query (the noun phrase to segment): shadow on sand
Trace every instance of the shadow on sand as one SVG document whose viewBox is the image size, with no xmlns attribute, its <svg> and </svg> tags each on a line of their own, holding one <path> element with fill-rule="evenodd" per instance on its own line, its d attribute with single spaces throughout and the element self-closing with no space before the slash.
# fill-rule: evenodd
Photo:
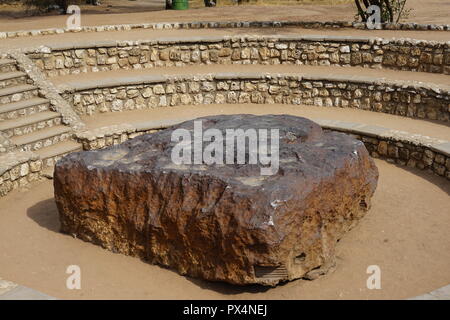
<svg viewBox="0 0 450 320">
<path fill-rule="evenodd" d="M 417 168 L 410 168 L 400 165 L 396 164 L 392 164 L 395 166 L 400 169 L 404 170 L 413 174 L 433 184 L 449 195 L 450 195 L 450 184 L 448 180 L 444 177 L 441 177 L 431 172 L 429 172 L 425 170 L 421 170 Z"/>
<path fill-rule="evenodd" d="M 59 233 L 60 227 L 59 216 L 56 204 L 53 197 L 45 200 L 41 201 L 30 207 L 27 211 L 27 216 L 34 221 L 40 226 L 51 231 Z"/>
<path fill-rule="evenodd" d="M 269 291 L 272 287 L 260 285 L 256 284 L 243 286 L 228 284 L 228 283 L 208 281 L 200 279 L 193 278 L 185 276 L 187 280 L 201 288 L 201 289 L 214 291 L 221 294 L 228 295 L 237 295 L 245 293 L 263 293 Z M 277 287 L 285 285 L 287 283 L 280 283 Z"/>
</svg>

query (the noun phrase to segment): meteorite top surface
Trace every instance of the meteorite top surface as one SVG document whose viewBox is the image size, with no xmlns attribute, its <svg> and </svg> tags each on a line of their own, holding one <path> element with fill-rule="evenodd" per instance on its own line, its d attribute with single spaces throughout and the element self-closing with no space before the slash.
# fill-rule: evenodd
<svg viewBox="0 0 450 320">
<path fill-rule="evenodd" d="M 188 121 L 156 133 L 143 135 L 106 149 L 71 154 L 60 161 L 58 165 L 66 165 L 73 160 L 82 162 L 90 171 L 95 169 L 109 171 L 116 170 L 121 172 L 150 171 L 180 171 L 189 174 L 195 174 L 215 176 L 228 183 L 250 187 L 262 187 L 267 188 L 272 185 L 279 189 L 279 179 L 288 178 L 290 174 L 295 174 L 297 178 L 304 177 L 305 181 L 312 177 L 323 177 L 333 175 L 335 170 L 343 166 L 348 154 L 356 160 L 359 151 L 363 148 L 363 143 L 342 133 L 330 132 L 324 132 L 318 124 L 305 118 L 286 115 L 271 115 L 261 116 L 241 114 L 237 115 L 210 116 Z M 267 147 L 270 153 L 271 129 L 279 129 L 279 169 L 274 175 L 261 175 L 261 168 L 269 165 L 255 164 L 249 164 L 249 143 L 246 139 L 246 159 L 244 164 L 238 164 L 235 153 L 233 163 L 227 162 L 224 155 L 224 164 L 194 164 L 194 121 L 202 121 L 202 133 L 212 128 L 221 131 L 223 138 L 219 138 L 224 145 L 223 150 L 225 154 L 228 141 L 226 131 L 230 129 L 254 130 L 267 129 Z M 191 164 L 175 164 L 172 158 L 172 150 L 179 141 L 172 141 L 172 132 L 177 129 L 187 129 L 191 134 L 191 147 L 192 153 Z M 212 142 L 203 141 L 203 150 Z"/>
</svg>

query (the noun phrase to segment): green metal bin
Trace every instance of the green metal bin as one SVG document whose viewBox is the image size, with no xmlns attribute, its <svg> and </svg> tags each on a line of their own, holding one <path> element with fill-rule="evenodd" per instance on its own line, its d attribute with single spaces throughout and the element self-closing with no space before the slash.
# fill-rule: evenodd
<svg viewBox="0 0 450 320">
<path fill-rule="evenodd" d="M 177 10 L 185 10 L 189 8 L 189 5 L 188 0 L 173 0 L 172 3 L 172 9 Z"/>
</svg>

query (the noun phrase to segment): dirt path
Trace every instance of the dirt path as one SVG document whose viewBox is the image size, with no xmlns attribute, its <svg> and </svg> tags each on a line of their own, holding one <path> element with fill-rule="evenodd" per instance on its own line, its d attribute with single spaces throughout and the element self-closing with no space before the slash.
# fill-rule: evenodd
<svg viewBox="0 0 450 320">
<path fill-rule="evenodd" d="M 356 67 L 324 66 L 292 65 L 263 65 L 259 64 L 255 65 L 229 64 L 214 64 L 210 65 L 196 65 L 177 67 L 160 67 L 131 70 L 119 70 L 100 72 L 93 72 L 55 77 L 51 78 L 52 82 L 57 85 L 65 84 L 71 86 L 80 85 L 89 82 L 101 83 L 102 80 L 114 78 L 138 78 L 150 75 L 190 75 L 228 72 L 235 73 L 244 73 L 248 72 L 278 74 L 289 74 L 291 73 L 309 75 L 327 76 L 340 75 L 350 77 L 371 77 L 379 79 L 411 81 L 415 81 L 435 84 L 441 87 L 447 87 L 450 91 L 450 77 L 447 75 L 422 72 L 416 72 Z"/>
<path fill-rule="evenodd" d="M 450 217 L 446 209 L 450 206 L 450 189 L 448 183 L 435 176 L 402 169 L 376 159 L 380 174 L 379 186 L 373 199 L 373 207 L 361 223 L 340 241 L 337 248 L 338 264 L 335 272 L 314 281 L 299 280 L 271 289 L 252 287 L 241 288 L 219 283 L 211 283 L 181 276 L 172 271 L 144 263 L 137 259 L 109 252 L 93 245 L 60 233 L 56 207 L 54 203 L 52 183 L 48 181 L 39 183 L 27 192 L 14 192 L 0 200 L 0 273 L 2 277 L 59 298 L 86 299 L 334 299 L 402 299 L 425 293 L 448 284 L 450 280 L 450 240 L 448 236 Z M 70 265 L 79 265 L 82 273 L 82 290 L 67 290 L 65 286 L 67 277 L 66 268 Z M 382 272 L 382 290 L 367 290 L 366 285 L 367 275 L 366 270 L 369 265 L 378 265 Z"/>
<path fill-rule="evenodd" d="M 85 10 L 82 19 L 82 25 L 95 25 L 174 21 L 213 20 L 232 20 L 236 21 L 251 20 L 293 20 L 316 21 L 327 21 L 340 20 L 353 21 L 355 13 L 354 3 L 345 4 L 323 5 L 313 5 L 309 4 L 288 6 L 256 6 L 252 5 L 209 8 L 204 8 L 182 11 L 169 10 L 128 13 L 108 13 L 107 8 L 103 9 L 107 14 L 91 14 Z M 446 0 L 408 0 L 408 7 L 415 9 L 407 20 L 419 23 L 432 23 L 449 24 L 448 13 L 450 9 L 450 2 Z M 16 19 L 0 16 L 0 31 L 24 30 L 50 28 L 64 28 L 67 17 L 56 14 L 56 16 L 34 17 Z"/>
</svg>

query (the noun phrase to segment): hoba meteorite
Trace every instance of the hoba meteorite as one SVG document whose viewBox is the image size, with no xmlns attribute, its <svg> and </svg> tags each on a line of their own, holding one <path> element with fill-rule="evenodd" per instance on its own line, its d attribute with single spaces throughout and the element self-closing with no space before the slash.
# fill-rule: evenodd
<svg viewBox="0 0 450 320">
<path fill-rule="evenodd" d="M 215 128 L 223 132 L 227 129 L 279 129 L 279 169 L 274 175 L 261 175 L 260 164 L 173 164 L 171 152 L 176 143 L 171 141 L 172 130 L 183 128 L 193 132 L 194 120 L 151 134 L 142 135 L 118 145 L 101 150 L 71 153 L 56 163 L 54 174 L 55 198 L 60 215 L 61 231 L 101 246 L 111 251 L 138 257 L 144 260 L 175 269 L 181 274 L 216 281 L 224 281 L 234 284 L 252 284 L 275 285 L 280 282 L 324 273 L 334 264 L 336 242 L 363 217 L 370 207 L 370 201 L 377 185 L 378 171 L 363 143 L 343 133 L 323 131 L 320 126 L 308 119 L 285 115 L 231 115 L 200 118 L 204 129 Z"/>
</svg>

